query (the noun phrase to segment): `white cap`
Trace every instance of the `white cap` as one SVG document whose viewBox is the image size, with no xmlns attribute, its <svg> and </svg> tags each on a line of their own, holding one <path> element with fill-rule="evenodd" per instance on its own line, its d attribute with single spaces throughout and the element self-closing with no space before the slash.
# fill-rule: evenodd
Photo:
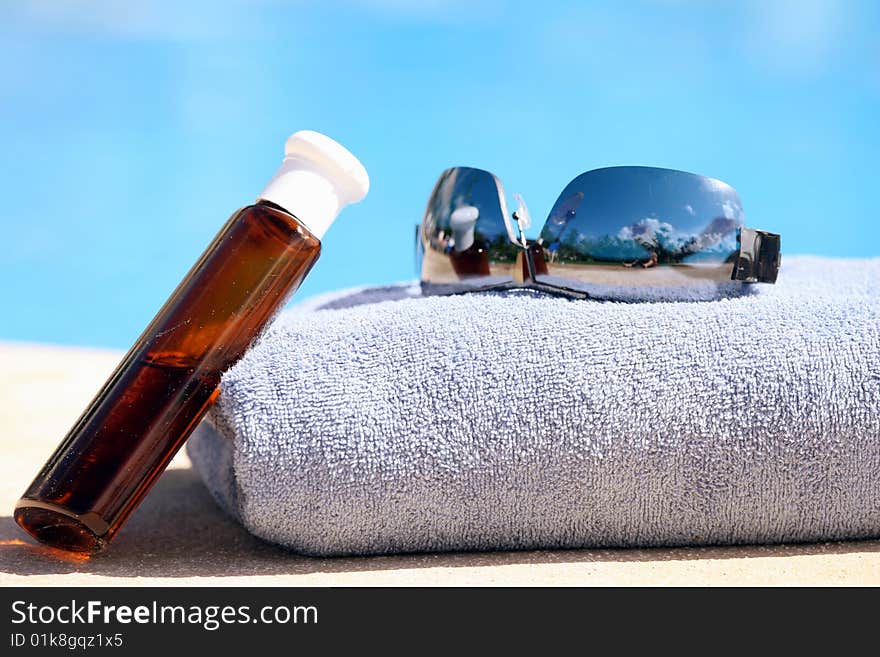
<svg viewBox="0 0 880 657">
<path fill-rule="evenodd" d="M 320 133 L 304 130 L 295 133 L 288 138 L 285 147 L 285 157 L 281 166 L 258 198 L 274 203 L 294 215 L 316 238 L 321 239 L 342 208 L 363 199 L 369 190 L 369 178 L 366 170 L 357 158 L 339 143 Z"/>
<path fill-rule="evenodd" d="M 460 252 L 468 249 L 473 245 L 475 236 L 475 226 L 479 216 L 479 209 L 473 206 L 461 206 L 454 211 L 450 217 L 450 226 L 453 232 L 454 250 Z"/>
</svg>

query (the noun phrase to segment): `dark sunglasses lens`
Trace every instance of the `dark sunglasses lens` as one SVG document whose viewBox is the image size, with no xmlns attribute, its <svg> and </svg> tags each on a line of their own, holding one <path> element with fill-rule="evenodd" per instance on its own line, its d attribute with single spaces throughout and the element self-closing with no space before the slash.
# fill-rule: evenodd
<svg viewBox="0 0 880 657">
<path fill-rule="evenodd" d="M 703 287 L 707 293 L 734 291 L 742 286 L 730 281 L 738 250 L 737 236 L 744 220 L 741 204 L 735 189 L 720 181 L 680 171 L 643 167 L 613 167 L 584 173 L 568 184 L 552 208 L 539 240 L 545 272 L 536 276 L 539 281 L 587 292 L 599 297 L 625 298 L 636 288 L 641 288 L 633 297 L 639 299 L 648 288 L 659 291 L 658 297 L 676 298 L 675 290 L 683 290 L 682 296 L 691 296 L 693 288 Z"/>
<path fill-rule="evenodd" d="M 459 167 L 443 171 L 429 200 L 421 228 L 420 236 L 423 252 L 421 262 L 421 277 L 423 288 L 427 293 L 443 293 L 466 289 L 496 286 L 511 282 L 518 251 L 517 246 L 512 243 L 505 218 L 506 208 L 500 183 L 492 173 L 478 169 Z"/>
</svg>

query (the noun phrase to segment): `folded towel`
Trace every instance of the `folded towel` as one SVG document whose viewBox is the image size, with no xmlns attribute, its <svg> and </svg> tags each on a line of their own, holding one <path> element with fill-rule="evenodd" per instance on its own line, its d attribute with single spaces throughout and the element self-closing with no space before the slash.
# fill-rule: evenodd
<svg viewBox="0 0 880 657">
<path fill-rule="evenodd" d="M 191 460 L 220 504 L 256 535 L 307 554 L 322 555 L 444 550 L 755 543 L 862 538 L 880 536 L 880 260 L 835 260 L 804 256 L 787 258 L 777 286 L 762 286 L 755 294 L 709 302 L 625 303 L 570 300 L 523 291 L 423 298 L 412 287 L 365 288 L 288 311 L 222 380 L 220 400 L 188 444 Z"/>
</svg>

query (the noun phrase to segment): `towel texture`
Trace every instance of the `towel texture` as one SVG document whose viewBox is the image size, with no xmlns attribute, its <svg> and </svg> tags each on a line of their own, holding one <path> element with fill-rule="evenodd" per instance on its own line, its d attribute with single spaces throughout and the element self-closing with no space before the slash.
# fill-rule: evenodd
<svg viewBox="0 0 880 657">
<path fill-rule="evenodd" d="M 756 294 L 710 302 L 624 303 L 567 300 L 533 293 L 513 292 L 424 298 L 407 286 L 362 289 L 289 310 L 223 379 L 218 403 L 187 445 L 193 463 L 220 504 L 256 535 L 308 554 L 321 555 L 441 550 L 756 543 L 874 537 L 880 535 L 880 260 L 839 260 L 789 256 L 776 286 L 762 286 Z"/>
</svg>

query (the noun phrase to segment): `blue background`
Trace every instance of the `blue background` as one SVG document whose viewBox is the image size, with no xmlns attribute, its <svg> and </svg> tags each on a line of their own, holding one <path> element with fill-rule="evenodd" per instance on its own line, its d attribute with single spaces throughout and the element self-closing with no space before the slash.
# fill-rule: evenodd
<svg viewBox="0 0 880 657">
<path fill-rule="evenodd" d="M 739 189 L 749 224 L 783 232 L 785 252 L 864 257 L 880 255 L 876 209 L 880 127 L 880 3 L 801 0 L 718 2 L 663 0 L 624 3 L 361 0 L 210 2 L 83 0 L 17 0 L 0 8 L 0 146 L 2 339 L 125 347 L 133 341 L 232 210 L 251 202 L 280 162 L 284 139 L 295 129 L 312 128 L 334 136 L 359 156 L 372 174 L 372 191 L 365 202 L 346 211 L 326 237 L 324 254 L 297 298 L 340 287 L 413 278 L 412 232 L 438 173 L 456 163 L 492 169 L 509 192 L 523 192 L 538 225 L 567 181 L 588 168 L 621 164 L 668 166 L 721 178 Z"/>
</svg>

